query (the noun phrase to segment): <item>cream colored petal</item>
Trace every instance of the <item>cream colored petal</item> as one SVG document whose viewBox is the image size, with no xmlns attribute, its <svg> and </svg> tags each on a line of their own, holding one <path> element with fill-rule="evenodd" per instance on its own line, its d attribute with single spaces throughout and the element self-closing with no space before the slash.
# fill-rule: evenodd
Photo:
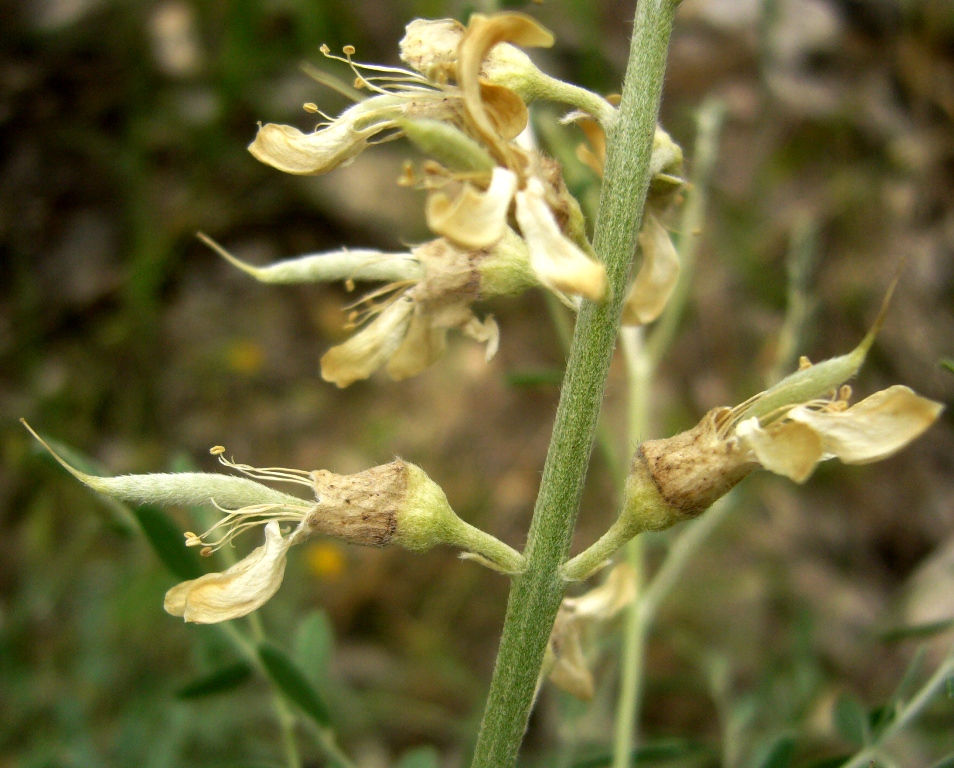
<svg viewBox="0 0 954 768">
<path fill-rule="evenodd" d="M 472 14 L 466 31 L 458 48 L 457 69 L 458 83 L 463 93 L 465 109 L 474 126 L 486 141 L 493 143 L 499 141 L 497 129 L 488 115 L 481 96 L 480 77 L 483 63 L 488 53 L 501 42 L 510 42 L 525 46 L 549 46 L 553 44 L 553 36 L 530 17 L 522 14 L 512 13 L 500 13 L 490 16 Z"/>
<path fill-rule="evenodd" d="M 486 345 L 485 352 L 485 358 L 487 362 L 494 358 L 499 348 L 500 330 L 492 314 L 486 316 L 482 321 L 472 314 L 469 319 L 461 327 L 461 332 L 468 337 Z"/>
<path fill-rule="evenodd" d="M 530 252 L 531 266 L 541 283 L 555 292 L 580 295 L 595 301 L 602 301 L 606 296 L 608 285 L 605 269 L 602 264 L 590 258 L 562 234 L 546 202 L 542 183 L 537 178 L 529 178 L 526 189 L 516 193 L 516 217 Z"/>
<path fill-rule="evenodd" d="M 595 689 L 593 677 L 583 652 L 580 625 L 571 619 L 565 622 L 558 621 L 551 636 L 549 647 L 553 654 L 554 662 L 549 674 L 549 680 L 559 688 L 582 700 L 588 701 L 592 700 Z"/>
<path fill-rule="evenodd" d="M 367 378 L 387 361 L 400 345 L 410 322 L 414 304 L 411 298 L 402 296 L 385 309 L 367 326 L 347 341 L 328 350 L 321 359 L 321 377 L 343 388 L 358 380 Z"/>
<path fill-rule="evenodd" d="M 425 370 L 446 352 L 447 328 L 433 326 L 429 314 L 417 308 L 412 317 L 407 331 L 400 345 L 391 356 L 388 362 L 387 371 L 391 378 L 397 381 L 416 376 Z"/>
<path fill-rule="evenodd" d="M 643 260 L 637 275 L 624 302 L 622 322 L 627 325 L 643 325 L 657 319 L 662 312 L 678 280 L 680 269 L 678 254 L 667 232 L 654 216 L 647 214 L 647 219 L 639 237 Z"/>
<path fill-rule="evenodd" d="M 601 585 L 576 598 L 565 598 L 564 605 L 573 610 L 576 617 L 593 620 L 605 621 L 610 619 L 636 599 L 636 574 L 632 566 L 622 563 L 615 566 Z"/>
<path fill-rule="evenodd" d="M 400 116 L 403 106 L 399 97 L 388 95 L 373 97 L 349 108 L 329 125 L 311 133 L 305 133 L 292 126 L 273 124 L 261 125 L 255 139 L 248 147 L 250 153 L 260 161 L 286 173 L 301 175 L 316 175 L 325 173 L 351 160 L 368 146 L 368 140 L 378 132 L 394 126 L 394 119 Z"/>
<path fill-rule="evenodd" d="M 488 247 L 500 240 L 505 231 L 507 223 L 507 213 L 517 185 L 517 176 L 506 168 L 496 167 L 493 172 L 490 187 L 485 191 L 480 191 L 470 183 L 465 183 L 456 198 L 452 200 L 442 192 L 434 192 L 429 196 L 426 213 L 428 225 L 433 231 L 466 248 L 479 249 Z"/>
<path fill-rule="evenodd" d="M 183 617 L 185 621 L 203 624 L 215 623 L 244 616 L 258 608 L 274 595 L 281 583 L 285 569 L 287 550 L 291 543 L 291 537 L 283 539 L 278 521 L 272 521 L 265 526 L 265 544 L 255 549 L 245 558 L 222 573 L 213 573 L 180 584 L 167 591 L 164 603 L 165 610 L 170 614 Z"/>
<path fill-rule="evenodd" d="M 908 387 L 897 385 L 874 394 L 845 411 L 837 412 L 814 411 L 801 407 L 789 411 L 788 418 L 809 426 L 820 435 L 824 452 L 835 456 L 848 464 L 864 464 L 878 461 L 896 453 L 918 437 L 933 424 L 943 410 L 943 405 L 918 395 Z"/>
<path fill-rule="evenodd" d="M 818 434 L 809 426 L 796 422 L 785 422 L 777 423 L 766 429 L 760 428 L 758 418 L 754 417 L 743 421 L 736 427 L 736 434 L 744 448 L 751 450 L 758 462 L 766 469 L 777 474 L 783 475 L 798 483 L 804 483 L 812 473 L 817 463 L 823 458 L 822 441 Z"/>
</svg>

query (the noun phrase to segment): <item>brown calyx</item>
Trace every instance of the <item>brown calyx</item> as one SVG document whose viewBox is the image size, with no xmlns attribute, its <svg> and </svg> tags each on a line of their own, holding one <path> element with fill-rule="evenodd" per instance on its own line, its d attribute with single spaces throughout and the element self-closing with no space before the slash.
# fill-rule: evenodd
<svg viewBox="0 0 954 768">
<path fill-rule="evenodd" d="M 397 460 L 356 474 L 342 476 L 321 469 L 312 473 L 317 502 L 316 508 L 308 515 L 307 522 L 310 532 L 332 536 L 359 545 L 382 547 L 390 543 L 397 527 L 397 511 L 406 498 L 408 482 L 408 473 L 404 462 Z"/>
<path fill-rule="evenodd" d="M 693 428 L 669 438 L 647 441 L 642 444 L 634 457 L 632 471 L 640 471 L 643 467 L 656 485 L 663 499 L 678 512 L 680 519 L 687 519 L 702 513 L 758 466 L 755 462 L 747 460 L 736 441 L 723 439 L 716 432 L 715 417 L 723 409 L 713 409 Z"/>
</svg>

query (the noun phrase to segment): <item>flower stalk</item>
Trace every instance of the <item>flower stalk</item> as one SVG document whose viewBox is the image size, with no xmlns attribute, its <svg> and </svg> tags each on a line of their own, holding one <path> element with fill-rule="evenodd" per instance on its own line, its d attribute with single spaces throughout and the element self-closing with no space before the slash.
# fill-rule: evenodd
<svg viewBox="0 0 954 768">
<path fill-rule="evenodd" d="M 650 179 L 650 163 L 668 47 L 676 4 L 668 0 L 644 0 L 637 7 L 634 33 L 618 118 L 608 133 L 606 172 L 593 247 L 605 265 L 612 299 L 601 305 L 584 301 L 576 327 L 545 467 L 525 550 L 527 570 L 514 579 L 495 670 L 472 765 L 476 768 L 503 768 L 514 765 L 532 705 L 535 687 L 551 628 L 563 596 L 564 582 L 557 571 L 569 548 L 585 476 L 594 441 L 605 384 Z"/>
</svg>

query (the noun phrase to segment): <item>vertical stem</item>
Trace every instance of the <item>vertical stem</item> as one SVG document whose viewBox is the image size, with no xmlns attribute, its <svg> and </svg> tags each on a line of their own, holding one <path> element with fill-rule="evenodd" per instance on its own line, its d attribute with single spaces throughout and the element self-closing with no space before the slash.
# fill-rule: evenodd
<svg viewBox="0 0 954 768">
<path fill-rule="evenodd" d="M 638 603 L 633 603 L 626 612 L 621 660 L 620 688 L 614 730 L 613 768 L 627 768 L 638 733 L 638 709 L 643 687 L 643 673 L 647 628 L 638 609 Z M 654 367 L 645 350 L 643 328 L 622 328 L 620 336 L 626 364 L 628 397 L 628 437 L 631 446 L 646 437 L 649 426 L 651 399 L 651 389 Z M 626 561 L 635 571 L 637 595 L 642 595 L 646 579 L 644 537 L 636 536 L 625 546 Z"/>
<path fill-rule="evenodd" d="M 604 389 L 649 182 L 649 164 L 675 7 L 671 0 L 640 0 L 636 10 L 635 26 L 618 120 L 608 133 L 607 164 L 593 247 L 605 264 L 613 298 L 602 305 L 584 302 L 576 327 L 539 492 L 525 550 L 527 570 L 513 581 L 498 657 L 472 764 L 476 768 L 507 768 L 514 765 L 531 710 L 536 682 L 549 636 L 565 587 L 557 571 L 569 548 L 594 439 Z"/>
</svg>

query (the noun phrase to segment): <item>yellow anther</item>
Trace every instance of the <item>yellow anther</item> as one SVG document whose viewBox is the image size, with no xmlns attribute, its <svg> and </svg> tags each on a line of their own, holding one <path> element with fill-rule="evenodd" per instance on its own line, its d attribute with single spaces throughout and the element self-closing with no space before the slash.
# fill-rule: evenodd
<svg viewBox="0 0 954 768">
<path fill-rule="evenodd" d="M 320 111 L 316 104 L 309 102 L 303 104 L 303 109 L 307 112 L 312 113 L 316 113 Z"/>
<path fill-rule="evenodd" d="M 810 359 L 806 356 L 801 356 L 799 359 L 798 370 L 804 370 L 812 366 Z"/>
<path fill-rule="evenodd" d="M 345 55 L 350 56 L 352 55 L 357 51 L 353 45 L 345 45 L 342 50 Z"/>
<path fill-rule="evenodd" d="M 210 449 L 210 454 L 214 456 L 218 456 L 224 454 L 225 450 L 226 450 L 224 446 L 215 446 Z"/>
</svg>

